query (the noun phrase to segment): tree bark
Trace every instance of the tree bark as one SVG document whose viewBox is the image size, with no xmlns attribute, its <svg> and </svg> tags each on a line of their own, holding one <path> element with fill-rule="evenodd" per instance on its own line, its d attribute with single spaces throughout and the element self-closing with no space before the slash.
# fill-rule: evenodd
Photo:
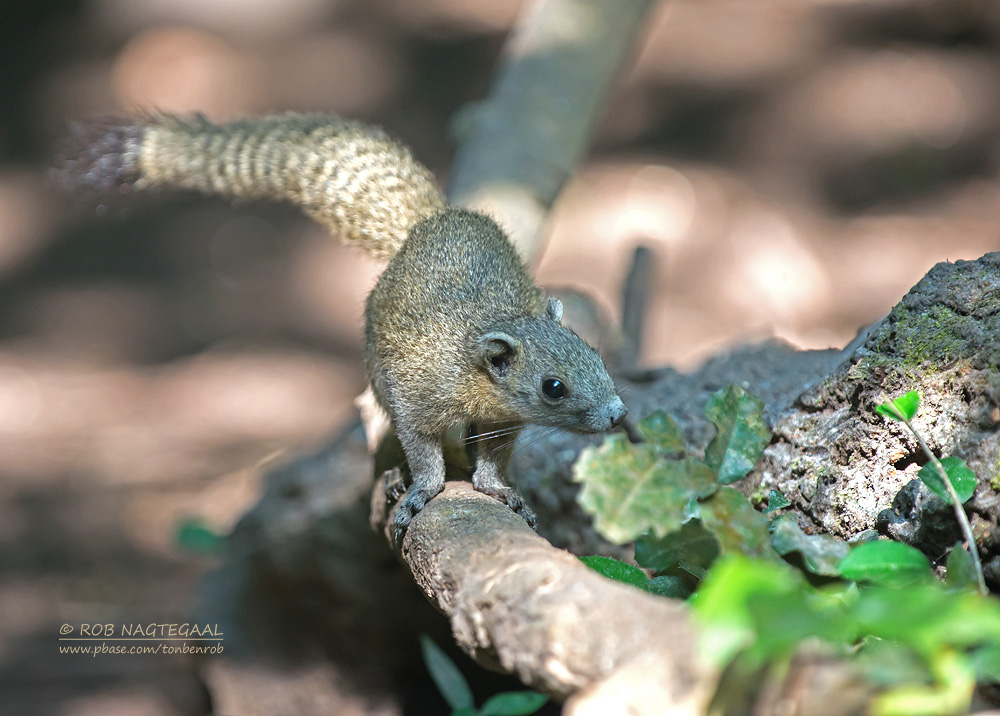
<svg viewBox="0 0 1000 716">
<path fill-rule="evenodd" d="M 401 546 L 401 557 L 428 599 L 448 617 L 459 646 L 482 664 L 517 674 L 526 685 L 561 698 L 570 697 L 570 713 L 608 713 L 594 708 L 613 692 L 616 711 L 635 714 L 703 714 L 716 675 L 697 656 L 696 632 L 687 609 L 681 603 L 659 598 L 600 576 L 569 553 L 554 548 L 500 502 L 477 492 L 467 482 L 452 482 L 413 519 Z M 390 514 L 377 484 L 373 504 L 376 522 L 389 539 Z"/>
</svg>

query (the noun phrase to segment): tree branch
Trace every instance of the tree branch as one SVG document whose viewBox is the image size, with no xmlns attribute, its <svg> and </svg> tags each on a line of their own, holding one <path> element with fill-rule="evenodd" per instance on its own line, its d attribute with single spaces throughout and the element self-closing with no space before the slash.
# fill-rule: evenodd
<svg viewBox="0 0 1000 716">
<path fill-rule="evenodd" d="M 455 118 L 460 147 L 453 166 L 447 194 L 452 203 L 487 210 L 505 226 L 523 256 L 532 264 L 540 257 L 544 243 L 541 228 L 548 209 L 585 152 L 594 127 L 603 110 L 612 82 L 631 52 L 653 0 L 536 0 L 522 15 L 505 48 L 504 59 L 488 97 Z"/>
<path fill-rule="evenodd" d="M 696 657 L 696 633 L 686 606 L 601 577 L 567 552 L 554 548 L 500 502 L 476 492 L 467 482 L 452 482 L 414 518 L 403 541 L 401 556 L 428 599 L 448 617 L 460 647 L 482 664 L 516 673 L 527 685 L 560 697 L 571 697 L 569 713 L 691 714 L 704 713 L 717 676 Z M 373 500 L 374 522 L 387 534 L 392 519 L 382 499 Z"/>
</svg>

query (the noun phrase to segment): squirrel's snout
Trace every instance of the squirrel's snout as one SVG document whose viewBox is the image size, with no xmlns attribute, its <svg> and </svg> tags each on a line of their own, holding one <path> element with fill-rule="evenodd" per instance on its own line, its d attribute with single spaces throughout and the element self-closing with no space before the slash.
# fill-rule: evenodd
<svg viewBox="0 0 1000 716">
<path fill-rule="evenodd" d="M 610 420 L 612 428 L 619 426 L 628 414 L 628 409 L 617 395 L 609 408 Z"/>
</svg>

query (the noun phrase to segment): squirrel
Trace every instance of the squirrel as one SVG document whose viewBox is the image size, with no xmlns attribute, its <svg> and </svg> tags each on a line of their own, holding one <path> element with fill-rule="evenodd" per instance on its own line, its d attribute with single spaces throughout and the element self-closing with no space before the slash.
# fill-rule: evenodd
<svg viewBox="0 0 1000 716">
<path fill-rule="evenodd" d="M 521 257 L 498 224 L 484 214 L 447 205 L 430 171 L 380 129 L 332 116 L 285 114 L 214 124 L 201 117 L 159 116 L 72 126 L 73 141 L 57 174 L 62 183 L 110 191 L 182 188 L 239 199 L 267 198 L 292 201 L 341 238 L 388 262 L 368 297 L 365 312 L 365 367 L 374 395 L 391 420 L 409 466 L 410 484 L 394 515 L 393 532 L 398 541 L 415 515 L 444 487 L 443 435 L 447 429 L 462 424 L 479 443 L 472 480 L 475 489 L 504 502 L 535 528 L 535 515 L 503 478 L 519 428 L 530 423 L 590 433 L 612 430 L 628 413 L 599 354 L 562 323 L 562 304 L 534 284 Z M 387 487 L 387 499 L 399 499 L 402 485 Z"/>
</svg>

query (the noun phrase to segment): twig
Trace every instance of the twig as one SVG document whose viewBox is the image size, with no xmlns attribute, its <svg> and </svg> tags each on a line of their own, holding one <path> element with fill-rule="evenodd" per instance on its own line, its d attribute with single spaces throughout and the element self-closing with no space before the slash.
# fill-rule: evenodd
<svg viewBox="0 0 1000 716">
<path fill-rule="evenodd" d="M 625 281 L 623 293 L 622 324 L 623 344 L 620 361 L 622 367 L 635 370 L 641 353 L 643 337 L 644 319 L 647 311 L 652 280 L 652 250 L 645 246 L 638 246 L 634 251 L 631 264 Z"/>
<path fill-rule="evenodd" d="M 973 560 L 973 564 L 979 590 L 983 595 L 987 595 L 989 591 L 986 585 L 980 559 L 971 526 L 958 495 L 944 467 L 927 445 L 920 433 L 897 407 L 891 399 L 886 403 L 895 415 L 903 422 L 916 438 L 922 450 L 938 472 L 951 499 L 954 510 Z"/>
</svg>

